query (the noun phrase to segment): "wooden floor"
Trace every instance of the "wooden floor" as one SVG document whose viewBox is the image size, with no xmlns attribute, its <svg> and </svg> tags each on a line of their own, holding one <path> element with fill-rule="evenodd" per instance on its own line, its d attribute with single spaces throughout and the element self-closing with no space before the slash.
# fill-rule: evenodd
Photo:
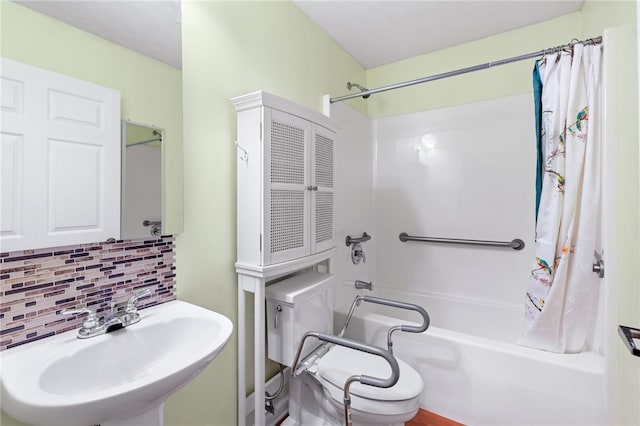
<svg viewBox="0 0 640 426">
<path fill-rule="evenodd" d="M 417 415 L 411 420 L 405 423 L 405 426 L 462 426 L 462 424 L 422 409 L 420 409 Z"/>
<path fill-rule="evenodd" d="M 405 423 L 405 426 L 465 426 L 462 424 L 422 409 L 420 409 L 417 415 L 410 421 Z M 277 426 L 281 425 L 287 417 L 286 417 L 280 421 Z"/>
</svg>

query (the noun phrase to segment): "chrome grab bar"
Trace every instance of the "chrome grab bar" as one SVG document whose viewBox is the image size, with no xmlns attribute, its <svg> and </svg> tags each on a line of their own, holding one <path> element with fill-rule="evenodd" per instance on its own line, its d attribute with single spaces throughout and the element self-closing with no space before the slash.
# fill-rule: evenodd
<svg viewBox="0 0 640 426">
<path fill-rule="evenodd" d="M 399 330 L 404 332 L 421 333 L 427 330 L 430 324 L 430 318 L 426 310 L 419 305 L 408 303 L 366 295 L 358 295 L 353 301 L 345 322 L 338 336 L 342 337 L 346 331 L 356 307 L 359 306 L 362 301 L 384 305 L 402 309 L 417 311 L 422 317 L 422 324 L 418 326 L 404 325 L 399 325 L 391 327 L 388 331 L 387 336 L 387 343 L 388 351 L 392 353 L 393 352 L 392 333 Z"/>
<path fill-rule="evenodd" d="M 291 371 L 293 376 L 298 376 L 297 368 L 305 341 L 309 337 L 314 337 L 320 340 L 364 352 L 384 358 L 389 364 L 391 368 L 391 376 L 386 379 L 379 378 L 362 374 L 350 376 L 345 382 L 343 399 L 345 420 L 345 424 L 348 426 L 352 425 L 351 416 L 351 410 L 350 387 L 353 382 L 359 382 L 365 385 L 373 386 L 383 388 L 388 388 L 394 386 L 399 379 L 400 372 L 398 362 L 390 352 L 378 347 L 372 346 L 350 339 L 339 336 L 310 331 L 305 334 L 298 348 L 294 362 Z"/>
<path fill-rule="evenodd" d="M 367 232 L 363 232 L 362 237 L 352 238 L 351 236 L 347 236 L 345 240 L 346 246 L 349 246 L 353 244 L 356 244 L 368 241 L 371 239 L 371 236 L 366 233 Z"/>
<path fill-rule="evenodd" d="M 512 248 L 515 250 L 522 250 L 525 246 L 525 242 L 522 240 L 517 238 L 507 242 L 499 241 L 474 240 L 464 239 L 441 238 L 413 236 L 409 235 L 405 232 L 399 233 L 399 238 L 401 242 L 414 241 L 439 243 L 456 244 L 481 246 L 498 247 L 505 247 Z"/>
</svg>

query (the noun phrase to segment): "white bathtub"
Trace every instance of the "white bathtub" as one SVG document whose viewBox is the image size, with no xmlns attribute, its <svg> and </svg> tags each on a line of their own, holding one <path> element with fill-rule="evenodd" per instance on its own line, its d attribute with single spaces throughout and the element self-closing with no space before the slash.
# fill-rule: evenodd
<svg viewBox="0 0 640 426">
<path fill-rule="evenodd" d="M 465 424 L 474 425 L 598 425 L 611 424 L 606 406 L 607 402 L 604 358 L 598 353 L 557 354 L 526 348 L 516 344 L 522 325 L 522 310 L 495 304 L 482 304 L 468 300 L 403 293 L 377 288 L 371 295 L 419 304 L 427 310 L 431 317 L 431 327 L 424 334 L 394 333 L 394 354 L 414 367 L 422 376 L 425 387 L 420 407 Z M 386 347 L 386 331 L 390 326 L 399 324 L 399 318 L 419 320 L 417 314 L 368 303 L 363 303 L 356 311 L 346 335 L 379 346 Z M 351 295 L 346 291 L 338 289 L 340 303 L 335 318 L 336 328 L 342 327 Z"/>
</svg>

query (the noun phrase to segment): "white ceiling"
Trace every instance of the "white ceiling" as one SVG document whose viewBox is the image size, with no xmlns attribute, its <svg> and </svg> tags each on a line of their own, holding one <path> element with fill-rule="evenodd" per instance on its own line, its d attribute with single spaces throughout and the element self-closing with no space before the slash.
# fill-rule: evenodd
<svg viewBox="0 0 640 426">
<path fill-rule="evenodd" d="M 91 33 L 181 69 L 181 5 L 180 0 L 69 0 L 64 1 L 46 0 L 14 0 L 15 2 Z"/>
<path fill-rule="evenodd" d="M 395 0 L 379 1 L 310 1 L 294 0 L 295 4 L 359 62 L 363 67 L 368 68 L 427 53 L 543 21 L 582 9 L 583 0 L 434 0 L 412 1 Z M 13 0 L 25 6 L 181 69 L 181 17 L 180 0 L 76 0 L 59 1 Z"/>
<path fill-rule="evenodd" d="M 322 28 L 358 62 L 366 68 L 370 68 L 464 43 L 543 21 L 580 10 L 584 0 L 565 0 L 561 1 L 527 0 L 498 1 L 494 0 L 386 1 L 308 1 L 294 0 L 297 6 Z"/>
</svg>

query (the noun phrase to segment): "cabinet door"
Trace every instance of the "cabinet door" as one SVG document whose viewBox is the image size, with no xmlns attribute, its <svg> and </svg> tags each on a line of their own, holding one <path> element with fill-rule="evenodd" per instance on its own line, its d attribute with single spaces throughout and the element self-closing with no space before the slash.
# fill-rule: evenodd
<svg viewBox="0 0 640 426">
<path fill-rule="evenodd" d="M 313 153 L 311 166 L 312 180 L 312 190 L 311 212 L 312 219 L 311 223 L 312 253 L 320 252 L 335 247 L 334 236 L 334 176 L 335 144 L 336 134 L 323 127 L 314 125 L 314 129 L 311 148 Z"/>
<path fill-rule="evenodd" d="M 264 241 L 265 265 L 287 261 L 308 255 L 311 251 L 309 210 L 311 197 L 309 165 L 311 126 L 307 121 L 283 112 L 265 108 L 265 188 Z"/>
<path fill-rule="evenodd" d="M 120 223 L 120 139 L 119 134 L 120 96 L 117 91 L 3 58 L 1 81 L 2 137 L 0 151 L 2 165 L 0 235 L 3 251 L 10 251 L 103 241 L 111 237 L 118 238 Z"/>
</svg>

